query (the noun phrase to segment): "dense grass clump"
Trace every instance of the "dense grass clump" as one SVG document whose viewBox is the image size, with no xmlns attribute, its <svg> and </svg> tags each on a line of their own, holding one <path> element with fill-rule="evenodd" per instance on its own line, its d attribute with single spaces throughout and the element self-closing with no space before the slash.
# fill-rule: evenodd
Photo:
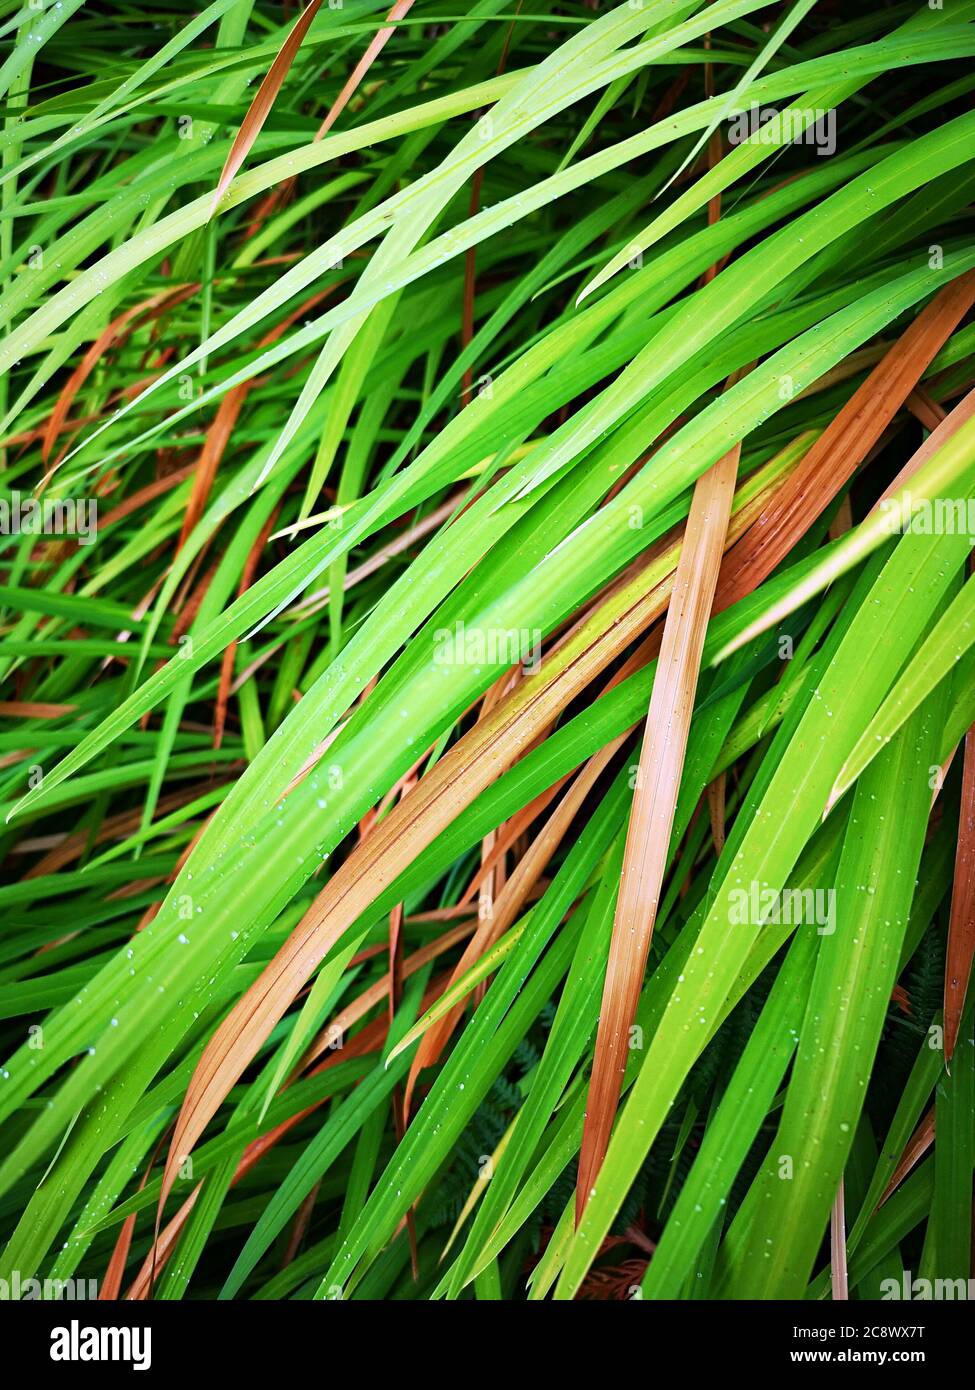
<svg viewBox="0 0 975 1390">
<path fill-rule="evenodd" d="M 970 1276 L 975 1055 L 966 991 L 975 943 L 975 598 L 968 562 L 975 533 L 975 0 L 862 6 L 823 0 L 646 0 L 641 4 L 415 0 L 284 6 L 263 0 L 1 6 L 0 315 L 0 800 L 2 804 L 0 1280 L 95 1279 L 106 1296 L 175 1299 L 881 1299 L 889 1280 Z"/>
</svg>

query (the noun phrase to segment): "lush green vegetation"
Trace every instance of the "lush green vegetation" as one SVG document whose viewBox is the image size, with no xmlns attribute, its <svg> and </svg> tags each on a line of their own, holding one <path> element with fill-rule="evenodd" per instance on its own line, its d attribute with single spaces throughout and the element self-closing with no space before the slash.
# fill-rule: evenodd
<svg viewBox="0 0 975 1390">
<path fill-rule="evenodd" d="M 887 1278 L 966 1279 L 971 1271 L 975 1053 L 965 993 L 975 939 L 975 624 L 967 501 L 975 492 L 975 0 L 918 3 L 486 0 L 280 5 L 247 0 L 136 5 L 1 2 L 0 621 L 2 826 L 0 1280 L 95 1278 L 106 1293 L 157 1298 L 880 1298 Z"/>
</svg>

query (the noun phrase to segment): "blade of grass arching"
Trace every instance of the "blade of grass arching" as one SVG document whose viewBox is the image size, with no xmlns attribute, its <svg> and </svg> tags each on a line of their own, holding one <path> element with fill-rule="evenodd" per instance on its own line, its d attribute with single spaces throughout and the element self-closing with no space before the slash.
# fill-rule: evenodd
<svg viewBox="0 0 975 1390">
<path fill-rule="evenodd" d="M 951 555 L 962 561 L 956 537 L 929 539 L 904 536 L 850 623 L 829 666 L 795 730 L 739 843 L 730 839 L 712 884 L 711 906 L 686 965 L 680 995 L 653 1038 L 608 1149 L 601 1180 L 573 1240 L 560 1282 L 559 1297 L 571 1297 L 576 1291 L 695 1057 L 697 1031 L 714 1017 L 753 942 L 758 929 L 742 925 L 730 935 L 727 928 L 735 884 L 755 882 L 775 892 L 780 889 L 819 820 L 834 768 L 843 762 L 862 722 L 880 702 L 903 659 L 903 647 L 915 644 L 952 577 Z M 930 554 L 944 555 L 945 567 L 936 577 L 928 563 Z"/>
<path fill-rule="evenodd" d="M 968 1014 L 967 1025 L 959 1036 L 950 1073 L 945 1072 L 938 1081 L 935 1104 L 934 1187 L 931 1209 L 919 1271 L 921 1278 L 951 1281 L 952 1289 L 968 1291 L 972 1265 L 972 1171 L 975 1160 L 975 1048 L 971 1034 L 971 1018 Z"/>
<path fill-rule="evenodd" d="M 862 76 L 827 87 L 816 87 L 805 91 L 799 103 L 775 114 L 773 118 L 729 153 L 725 160 L 704 175 L 645 228 L 582 289 L 577 300 L 577 305 L 611 278 L 637 255 L 641 254 L 695 211 L 769 157 L 774 149 L 781 148 L 793 140 L 796 127 L 804 131 L 816 123 L 824 112 L 831 111 L 858 91 L 868 79 Z M 945 17 L 932 12 L 917 11 L 896 33 L 901 37 L 906 31 L 920 37 L 926 27 L 936 27 Z"/>
<path fill-rule="evenodd" d="M 937 507 L 937 499 L 959 489 L 967 496 L 975 453 L 975 416 L 969 413 L 955 430 L 946 430 L 912 477 L 913 487 L 904 487 L 883 507 L 879 507 L 862 522 L 838 541 L 828 555 L 816 566 L 810 569 L 792 591 L 768 607 L 760 617 L 718 653 L 716 660 L 724 660 L 740 647 L 777 625 L 894 535 L 909 530 L 912 516 L 921 509 Z M 952 418 L 948 416 L 942 425 L 947 425 Z M 933 432 L 926 444 L 936 437 Z"/>
<path fill-rule="evenodd" d="M 808 510 L 810 492 L 822 497 L 822 505 L 850 477 L 878 440 L 941 346 L 975 302 L 975 270 L 968 270 L 940 289 L 838 413 L 807 454 L 800 471 L 760 522 L 763 538 L 762 555 L 752 562 L 764 573 L 769 573 L 769 553 L 777 564 L 789 551 L 794 517 Z M 953 430 L 949 426 L 940 439 L 949 438 Z M 916 480 L 923 476 L 919 467 Z"/>
<path fill-rule="evenodd" d="M 322 0 L 309 0 L 308 4 L 298 17 L 267 74 L 256 93 L 233 142 L 212 197 L 209 216 L 212 217 L 229 185 L 257 139 L 291 67 L 297 52 L 321 5 Z"/>
<path fill-rule="evenodd" d="M 603 990 L 577 1184 L 577 1222 L 581 1215 L 602 1163 L 616 1111 L 630 1028 L 645 967 L 667 860 L 703 646 L 728 527 L 740 453 L 739 444 L 697 481 L 665 623 L 641 752 L 611 944 Z"/>
<path fill-rule="evenodd" d="M 975 729 L 970 728 L 965 737 L 961 798 L 945 966 L 944 995 L 944 1055 L 946 1066 L 950 1067 L 964 1013 L 975 950 Z"/>
<path fill-rule="evenodd" d="M 930 694 L 955 668 L 956 664 L 975 641 L 975 579 L 970 578 L 938 621 L 904 671 L 865 730 L 844 766 L 831 793 L 829 805 L 834 804 Z"/>
<path fill-rule="evenodd" d="M 705 1134 L 704 1139 L 659 1240 L 642 1283 L 643 1298 L 658 1299 L 677 1298 L 693 1270 L 695 1260 L 715 1221 L 721 1219 L 731 1187 L 772 1105 L 793 1054 L 820 943 L 813 926 L 801 926 L 774 983 L 772 990 Z"/>
<path fill-rule="evenodd" d="M 795 0 L 793 6 L 783 18 L 766 43 L 757 53 L 744 74 L 726 99 L 722 111 L 714 116 L 705 130 L 660 191 L 659 197 L 668 189 L 684 170 L 690 166 L 722 122 L 739 107 L 751 84 L 813 7 L 817 0 Z"/>
<path fill-rule="evenodd" d="M 314 336 L 320 336 L 323 334 L 325 325 L 325 320 L 330 321 L 331 326 L 333 321 L 335 325 L 340 321 L 344 322 L 355 313 L 355 306 L 350 307 L 349 306 L 347 310 L 345 306 L 342 306 L 338 311 L 332 311 L 332 314 L 328 314 L 328 316 L 325 316 L 324 320 L 320 320 L 314 327 Z M 398 282 L 394 281 L 395 282 L 385 282 L 385 288 L 389 292 L 394 291 Z M 429 247 L 427 247 L 427 252 L 419 253 L 422 256 L 433 256 L 434 251 L 435 243 Z M 225 382 L 224 386 L 228 386 L 233 384 L 240 379 L 245 379 L 238 374 L 238 377 L 232 378 L 231 377 L 231 381 Z M 374 302 L 375 296 L 367 296 L 366 302 L 369 303 Z M 497 214 L 497 207 L 495 210 L 491 210 L 491 215 Z M 270 467 L 270 461 L 267 462 L 265 467 Z M 431 264 L 435 263 L 435 259 L 439 259 L 435 256 Z M 267 362 L 271 360 L 269 358 L 268 360 L 260 359 Z M 331 367 L 328 367 L 328 371 L 331 371 Z M 960 270 L 965 266 L 961 265 Z M 334 366 L 334 361 L 332 361 L 332 366 Z M 281 441 L 278 441 L 278 445 L 280 445 Z M 323 376 L 323 383 L 325 378 Z M 547 470 L 547 474 L 550 470 Z M 334 354 L 331 355 L 334 357 Z"/>
<path fill-rule="evenodd" d="M 450 1271 L 449 1297 L 457 1297 L 483 1259 L 486 1245 L 506 1213 L 546 1124 L 559 1106 L 592 1033 L 597 1017 L 596 985 L 604 971 L 625 844 L 621 833 L 608 851 L 599 872 L 599 881 L 587 910 L 587 916 L 544 1051 L 533 1076 L 531 1088 L 514 1124 L 514 1129 L 494 1170 L 480 1209 L 463 1248 Z"/>
<path fill-rule="evenodd" d="M 160 596 L 160 605 L 163 605 L 164 600 L 168 599 L 168 594 L 164 594 Z M 449 435 L 449 430 L 447 431 Z M 497 392 L 494 393 L 497 395 Z M 474 409 L 474 407 L 471 408 Z M 551 345 L 554 346 L 556 345 Z M 351 539 L 353 538 L 348 538 Z"/>
<path fill-rule="evenodd" d="M 823 940 L 781 1123 L 756 1186 L 751 1221 L 734 1242 L 728 1237 L 723 1287 L 737 1297 L 798 1297 L 808 1282 L 857 1123 L 896 973 L 929 811 L 928 769 L 935 758 L 943 700 L 936 697 L 913 719 L 859 783 L 852 806 L 837 879 L 837 932 Z"/>
<path fill-rule="evenodd" d="M 499 965 L 516 945 L 524 930 L 523 923 L 513 927 L 500 938 L 497 943 L 457 979 L 417 1021 L 404 1036 L 388 1053 L 387 1065 L 414 1043 L 436 1022 L 443 1017 L 468 996 L 479 982 L 493 974 Z"/>
<path fill-rule="evenodd" d="M 332 134 L 323 141 L 304 146 L 301 156 L 283 155 L 239 176 L 224 197 L 224 212 L 293 174 L 306 171 L 350 151 L 360 149 L 480 107 L 515 86 L 520 75 L 510 74 L 479 84 L 465 92 L 450 95 L 345 132 Z M 118 280 L 136 267 L 150 261 L 207 224 L 212 197 L 205 194 L 141 230 L 103 258 L 99 271 L 103 284 Z M 88 303 L 100 292 L 98 276 L 80 276 L 74 286 L 75 293 L 60 299 L 57 293 L 37 312 L 58 326 Z M 17 300 L 4 306 L 3 316 L 6 322 L 32 300 L 47 284 L 21 288 Z M 219 157 L 216 149 L 206 148 L 181 171 L 189 181 L 197 169 L 213 167 Z M 102 209 L 98 212 L 102 225 L 78 246 L 79 257 L 101 244 L 109 229 Z M 164 168 L 154 176 L 160 188 L 171 179 L 171 169 Z M 52 284 L 58 277 L 53 266 L 43 274 Z M 19 411 L 24 403 L 18 400 L 11 409 Z M 34 341 L 33 329 L 24 341 Z M 42 331 L 34 345 L 47 335 Z M 127 202 L 137 195 L 127 194 Z M 1 428 L 9 428 L 9 418 Z M 336 249 L 333 260 L 342 253 Z"/>
<path fill-rule="evenodd" d="M 373 64 L 390 38 L 396 31 L 396 22 L 404 18 L 411 8 L 414 0 L 396 0 L 386 17 L 387 24 L 378 30 L 332 105 L 316 136 L 317 140 L 323 138 L 353 97 Z"/>
<path fill-rule="evenodd" d="M 401 264 L 403 269 L 391 279 L 387 276 L 381 281 L 382 293 L 357 291 L 356 300 L 331 311 L 277 349 L 265 353 L 212 391 L 204 394 L 199 402 L 178 411 L 169 420 L 174 423 L 199 406 L 246 381 L 257 371 L 264 370 L 281 357 L 298 350 L 298 346 L 318 342 L 328 328 L 337 327 L 356 317 L 357 304 L 362 303 L 363 310 L 432 267 L 440 263 L 444 250 L 450 254 L 456 254 L 491 232 L 510 224 L 509 208 L 515 208 L 517 215 L 525 215 L 527 202 L 542 207 L 550 196 L 555 196 L 555 182 L 565 183 L 565 178 L 557 178 L 552 183 L 550 195 L 547 181 L 536 187 L 530 197 L 517 197 L 488 210 L 467 224 L 467 235 L 454 231 L 445 234 Z M 259 476 L 273 465 L 275 457 L 287 440 L 282 435 Z M 582 168 L 572 172 L 574 183 L 584 182 Z M 321 380 L 323 384 L 330 368 L 324 356 Z M 185 359 L 181 367 L 193 366 L 191 359 Z M 162 384 L 164 378 L 158 378 L 152 389 Z M 89 436 L 89 442 L 96 438 L 100 430 Z M 595 157 L 604 164 L 606 156 Z M 323 267 L 327 268 L 331 261 L 323 261 Z M 299 417 L 306 413 L 306 406 L 299 413 Z M 309 396 L 308 385 L 302 395 Z M 107 457 L 115 457 L 116 449 Z M 481 231 L 473 232 L 475 224 Z M 213 347 L 215 343 L 211 342 L 206 346 Z M 330 357 L 335 357 L 335 353 L 330 351 Z M 567 188 L 561 188 L 561 192 L 567 192 Z M 290 426 L 288 434 L 293 432 Z"/>
</svg>

